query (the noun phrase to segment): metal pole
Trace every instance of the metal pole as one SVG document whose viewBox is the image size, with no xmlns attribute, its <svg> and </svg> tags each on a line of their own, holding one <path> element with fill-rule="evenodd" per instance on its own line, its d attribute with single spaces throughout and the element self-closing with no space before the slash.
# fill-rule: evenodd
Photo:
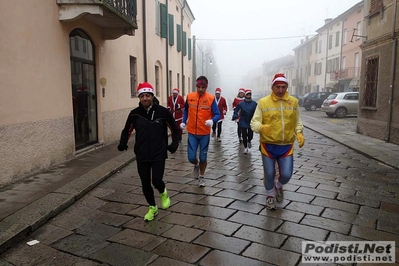
<svg viewBox="0 0 399 266">
<path fill-rule="evenodd" d="M 196 49 L 196 38 L 194 34 L 193 37 L 193 57 L 192 68 L 193 66 L 192 77 L 191 76 L 192 83 L 191 92 L 195 91 L 195 82 L 197 75 L 197 66 Z"/>
</svg>

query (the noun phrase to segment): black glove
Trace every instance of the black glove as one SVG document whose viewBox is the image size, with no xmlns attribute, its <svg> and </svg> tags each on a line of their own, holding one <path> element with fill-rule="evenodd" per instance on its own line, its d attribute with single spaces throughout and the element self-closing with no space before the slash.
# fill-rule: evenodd
<svg viewBox="0 0 399 266">
<path fill-rule="evenodd" d="M 173 154 L 174 153 L 175 153 L 178 147 L 178 144 L 173 143 L 171 144 L 167 147 L 167 150 Z"/>
<path fill-rule="evenodd" d="M 123 151 L 128 149 L 128 145 L 126 144 L 119 144 L 117 148 L 118 148 L 119 151 Z"/>
</svg>

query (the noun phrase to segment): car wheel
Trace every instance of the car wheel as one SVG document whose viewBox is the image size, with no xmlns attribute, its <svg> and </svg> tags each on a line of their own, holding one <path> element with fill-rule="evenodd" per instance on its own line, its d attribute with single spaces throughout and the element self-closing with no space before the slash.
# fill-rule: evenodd
<svg viewBox="0 0 399 266">
<path fill-rule="evenodd" d="M 313 104 L 310 106 L 310 110 L 315 111 L 317 108 L 317 106 Z"/>
<path fill-rule="evenodd" d="M 337 118 L 342 118 L 346 116 L 347 115 L 347 111 L 346 108 L 342 107 L 341 107 L 337 109 L 335 113 L 335 114 Z"/>
<path fill-rule="evenodd" d="M 335 114 L 333 113 L 326 113 L 327 116 L 331 118 L 335 116 Z"/>
</svg>

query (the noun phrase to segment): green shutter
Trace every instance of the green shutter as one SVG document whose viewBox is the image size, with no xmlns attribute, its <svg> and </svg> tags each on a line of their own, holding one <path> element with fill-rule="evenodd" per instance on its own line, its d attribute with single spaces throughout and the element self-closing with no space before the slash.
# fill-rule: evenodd
<svg viewBox="0 0 399 266">
<path fill-rule="evenodd" d="M 188 38 L 188 60 L 191 60 L 192 55 L 191 52 L 191 38 Z"/>
<path fill-rule="evenodd" d="M 174 45 L 174 16 L 172 14 L 168 14 L 168 18 L 169 18 L 168 22 L 169 28 L 169 35 L 168 37 L 169 41 L 169 45 L 172 46 Z"/>
<path fill-rule="evenodd" d="M 182 46 L 183 56 L 185 56 L 187 55 L 187 35 L 185 31 L 183 31 L 183 38 L 182 42 L 183 48 Z"/>
<path fill-rule="evenodd" d="M 177 24 L 176 24 L 177 40 L 177 50 L 179 53 L 182 49 L 182 36 L 181 25 Z"/>
<path fill-rule="evenodd" d="M 163 38 L 167 38 L 168 26 L 168 18 L 167 7 L 166 5 L 161 3 L 160 6 L 161 24 L 161 37 Z"/>
</svg>

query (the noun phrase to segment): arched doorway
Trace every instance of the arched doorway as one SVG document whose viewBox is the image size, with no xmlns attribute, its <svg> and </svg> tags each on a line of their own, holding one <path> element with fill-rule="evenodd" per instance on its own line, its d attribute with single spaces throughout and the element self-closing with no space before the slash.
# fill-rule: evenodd
<svg viewBox="0 0 399 266">
<path fill-rule="evenodd" d="M 98 142 L 97 121 L 97 102 L 95 76 L 94 47 L 90 39 L 86 33 L 79 29 L 75 29 L 70 34 L 70 55 L 71 71 L 72 91 L 73 109 L 75 140 L 75 148 L 78 150 L 90 145 Z"/>
</svg>

